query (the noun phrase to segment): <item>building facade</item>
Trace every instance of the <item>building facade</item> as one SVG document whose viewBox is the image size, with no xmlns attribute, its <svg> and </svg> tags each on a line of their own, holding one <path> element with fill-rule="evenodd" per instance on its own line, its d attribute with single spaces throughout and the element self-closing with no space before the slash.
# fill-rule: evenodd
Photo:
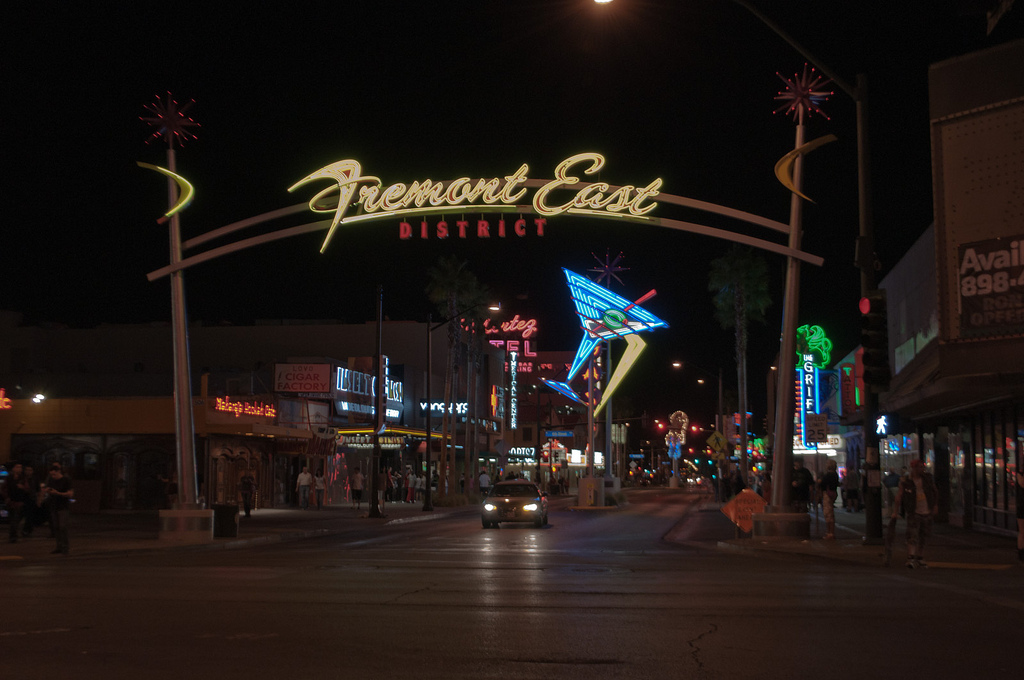
<svg viewBox="0 0 1024 680">
<path fill-rule="evenodd" d="M 929 75 L 935 223 L 880 284 L 887 291 L 890 353 L 893 375 L 888 392 L 881 396 L 880 409 L 891 425 L 882 448 L 895 462 L 921 456 L 933 467 L 940 490 L 940 520 L 1001 531 L 1016 531 L 1013 477 L 1020 467 L 1024 438 L 1024 141 L 1024 70 L 1005 66 L 1024 63 L 1024 40 L 932 65 Z"/>
</svg>

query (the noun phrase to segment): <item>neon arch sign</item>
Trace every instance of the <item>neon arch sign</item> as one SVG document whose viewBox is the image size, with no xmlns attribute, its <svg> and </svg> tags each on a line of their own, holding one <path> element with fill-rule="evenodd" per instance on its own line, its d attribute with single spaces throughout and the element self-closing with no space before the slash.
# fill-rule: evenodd
<svg viewBox="0 0 1024 680">
<path fill-rule="evenodd" d="M 825 260 L 788 245 L 725 229 L 653 215 L 653 211 L 667 204 L 716 214 L 788 235 L 790 225 L 753 214 L 690 198 L 661 193 L 662 181 L 659 177 L 642 186 L 580 181 L 580 175 L 593 175 L 603 168 L 606 160 L 599 153 L 587 152 L 568 157 L 556 166 L 554 179 L 530 179 L 526 163 L 508 176 L 474 180 L 466 177 L 445 181 L 423 180 L 385 185 L 377 176 L 363 175 L 360 163 L 348 158 L 320 168 L 291 185 L 290 192 L 315 182 L 330 182 L 305 203 L 279 209 L 220 227 L 182 242 L 185 252 L 250 227 L 310 211 L 317 215 L 328 214 L 331 218 L 284 228 L 210 248 L 148 273 L 146 278 L 151 281 L 234 252 L 286 238 L 327 230 L 320 252 L 324 252 L 340 227 L 371 221 L 476 209 L 499 212 L 541 215 L 534 223 L 541 230 L 548 217 L 563 215 L 617 220 L 689 232 L 751 246 L 818 266 Z"/>
<path fill-rule="evenodd" d="M 368 218 L 403 216 L 438 212 L 439 208 L 467 207 L 479 201 L 493 210 L 519 210 L 527 192 L 529 166 L 522 164 L 513 174 L 498 178 L 473 180 L 465 176 L 448 183 L 428 179 L 409 183 L 394 183 L 385 188 L 378 177 L 361 175 L 361 165 L 356 161 L 347 159 L 330 164 L 308 175 L 290 187 L 289 193 L 313 181 L 327 180 L 333 183 L 314 195 L 307 204 L 313 213 L 333 213 L 331 224 L 319 252 L 324 252 L 340 225 Z M 581 153 L 564 160 L 555 168 L 555 179 L 543 183 L 532 195 L 532 210 L 538 214 L 548 217 L 565 213 L 607 217 L 625 214 L 638 218 L 652 211 L 658 204 L 647 200 L 658 195 L 662 182 L 659 177 L 640 189 L 628 184 L 614 189 L 608 184 L 601 182 L 588 184 L 579 189 L 570 201 L 553 205 L 551 194 L 557 190 L 579 186 L 579 178 L 569 173 L 578 165 L 590 164 L 581 170 L 588 175 L 596 173 L 605 165 L 604 157 L 595 153 Z M 352 207 L 361 207 L 364 214 L 345 218 Z M 534 221 L 541 230 L 545 220 L 539 219 Z"/>
</svg>

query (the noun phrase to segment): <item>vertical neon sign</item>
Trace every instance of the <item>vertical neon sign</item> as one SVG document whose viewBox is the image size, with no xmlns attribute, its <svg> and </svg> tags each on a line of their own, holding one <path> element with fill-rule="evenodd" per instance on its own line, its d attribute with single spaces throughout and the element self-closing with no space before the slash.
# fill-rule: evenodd
<svg viewBox="0 0 1024 680">
<path fill-rule="evenodd" d="M 518 366 L 518 351 L 510 351 L 509 356 L 510 386 L 509 428 L 513 430 L 518 429 L 517 405 L 518 395 L 518 386 L 517 382 Z"/>
<path fill-rule="evenodd" d="M 800 371 L 801 387 L 800 421 L 804 448 L 816 449 L 817 444 L 807 442 L 807 428 L 806 419 L 807 415 L 819 413 L 818 392 L 819 368 L 815 363 L 813 354 L 803 354 L 803 366 Z"/>
</svg>

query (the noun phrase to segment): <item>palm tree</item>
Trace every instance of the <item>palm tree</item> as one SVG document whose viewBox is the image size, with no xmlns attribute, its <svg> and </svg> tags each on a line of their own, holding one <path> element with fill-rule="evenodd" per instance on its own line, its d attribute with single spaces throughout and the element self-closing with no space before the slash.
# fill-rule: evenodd
<svg viewBox="0 0 1024 680">
<path fill-rule="evenodd" d="M 763 257 L 751 248 L 734 245 L 728 252 L 710 263 L 708 290 L 714 293 L 715 317 L 724 329 L 734 328 L 739 397 L 741 466 L 744 482 L 747 478 L 749 470 L 747 455 L 748 438 L 747 409 L 747 382 L 746 369 L 748 326 L 751 321 L 764 322 L 764 312 L 772 302 L 768 292 L 768 278 L 767 265 Z"/>
<path fill-rule="evenodd" d="M 452 393 L 455 380 L 456 368 L 460 363 L 457 356 L 461 343 L 462 328 L 457 318 L 460 306 L 473 289 L 478 287 L 477 277 L 467 270 L 467 262 L 454 255 L 440 258 L 428 271 L 429 280 L 426 290 L 429 300 L 437 305 L 439 311 L 448 321 L 448 358 L 446 366 L 442 426 L 442 439 L 444 443 L 439 464 L 439 494 L 447 496 L 452 488 L 452 477 L 450 460 L 454 461 L 449 433 L 453 430 L 449 406 L 452 402 Z"/>
<path fill-rule="evenodd" d="M 479 414 L 480 360 L 483 355 L 484 332 L 483 327 L 486 305 L 494 298 L 491 289 L 478 283 L 466 292 L 464 299 L 465 312 L 460 321 L 469 335 L 467 343 L 467 361 L 468 367 L 466 384 L 468 408 L 467 417 L 471 426 L 467 427 L 463 473 L 464 487 L 468 494 L 472 483 L 478 474 L 479 456 L 477 450 Z"/>
</svg>

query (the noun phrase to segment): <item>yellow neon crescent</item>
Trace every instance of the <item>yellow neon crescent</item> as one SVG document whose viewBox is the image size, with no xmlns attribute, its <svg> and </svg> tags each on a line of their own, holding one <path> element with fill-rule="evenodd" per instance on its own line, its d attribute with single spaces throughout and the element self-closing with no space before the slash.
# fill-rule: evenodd
<svg viewBox="0 0 1024 680">
<path fill-rule="evenodd" d="M 599 413 L 605 404 L 610 399 L 622 380 L 636 361 L 640 354 L 645 349 L 646 343 L 634 333 L 623 337 L 627 344 L 626 350 L 620 359 L 602 395 L 601 401 L 594 411 L 595 415 Z"/>
<path fill-rule="evenodd" d="M 185 208 L 190 204 L 194 197 L 194 188 L 188 181 L 181 176 L 165 168 L 142 162 L 136 162 L 141 167 L 154 170 L 171 178 L 178 184 L 179 190 L 179 196 L 178 200 L 164 215 L 157 223 L 162 223 L 172 216 Z"/>
<path fill-rule="evenodd" d="M 798 156 L 806 154 L 823 145 L 837 140 L 836 135 L 830 134 L 811 141 L 789 152 L 778 161 L 775 166 L 775 175 L 784 186 L 792 192 L 813 203 L 814 201 L 798 190 L 795 186 L 793 180 L 793 166 Z"/>
</svg>

